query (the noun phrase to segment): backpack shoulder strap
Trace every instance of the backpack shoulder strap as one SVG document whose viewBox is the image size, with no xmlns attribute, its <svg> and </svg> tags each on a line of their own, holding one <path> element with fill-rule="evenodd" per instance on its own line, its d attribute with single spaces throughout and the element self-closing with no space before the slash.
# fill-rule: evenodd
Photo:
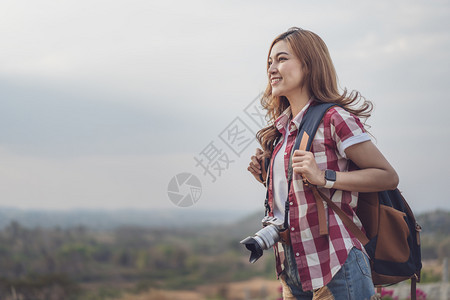
<svg viewBox="0 0 450 300">
<path fill-rule="evenodd" d="M 309 151 L 316 133 L 319 125 L 323 118 L 326 112 L 334 106 L 337 105 L 333 103 L 325 103 L 312 106 L 309 108 L 307 113 L 302 120 L 294 149 L 299 149 Z M 368 240 L 366 236 L 346 214 L 324 194 L 318 190 L 316 186 L 306 183 L 312 189 L 316 202 L 318 212 L 319 224 L 319 230 L 321 235 L 325 235 L 328 234 L 328 227 L 326 223 L 326 215 L 323 203 L 323 201 L 327 202 L 328 206 L 334 210 L 348 229 L 361 241 L 363 245 L 367 244 Z M 292 160 L 290 162 L 289 166 L 291 171 Z"/>
<path fill-rule="evenodd" d="M 311 147 L 313 139 L 322 120 L 327 111 L 333 107 L 338 105 L 334 103 L 317 103 L 319 104 L 310 105 L 301 122 L 299 128 L 300 128 L 297 136 L 296 143 L 293 149 L 299 149 L 309 151 Z M 305 146 L 303 147 L 299 146 Z"/>
<path fill-rule="evenodd" d="M 314 137 L 321 122 L 324 116 L 328 110 L 337 105 L 333 103 L 318 103 L 310 106 L 307 110 L 301 121 L 294 146 L 290 158 L 289 162 L 288 177 L 288 181 L 292 180 L 292 157 L 293 151 L 297 150 L 297 149 L 309 151 L 311 147 Z"/>
<path fill-rule="evenodd" d="M 296 141 L 293 149 L 299 149 L 301 142 L 302 144 L 302 150 L 307 150 L 308 152 L 311 147 L 316 131 L 322 120 L 325 114 L 328 110 L 334 106 L 337 106 L 337 104 L 331 103 L 326 103 L 322 102 L 310 106 L 304 116 L 300 124 L 300 129 L 297 135 Z M 265 172 L 269 170 L 270 158 L 265 160 L 263 164 Z M 264 181 L 265 176 L 261 176 L 261 180 Z"/>
<path fill-rule="evenodd" d="M 288 167 L 288 187 L 291 184 L 293 171 L 292 166 L 292 160 L 293 152 L 298 149 L 309 151 L 318 128 L 323 118 L 327 111 L 337 105 L 333 103 L 316 103 L 310 106 L 303 117 L 300 124 L 296 140 L 290 156 Z M 319 231 L 321 235 L 328 235 L 328 230 L 326 214 L 323 202 L 319 195 L 314 190 L 315 186 L 314 185 L 313 190 L 316 201 L 319 225 Z M 309 185 L 305 178 L 304 180 L 305 184 Z"/>
<path fill-rule="evenodd" d="M 362 232 L 344 211 L 334 203 L 324 194 L 318 190 L 316 186 L 312 186 L 313 193 L 315 197 L 317 203 L 318 201 L 322 202 L 322 200 L 327 202 L 328 206 L 333 209 L 347 228 L 364 246 L 369 242 L 369 240 L 366 235 Z M 321 231 L 321 227 L 326 225 L 321 224 L 320 221 L 321 218 L 319 214 L 319 228 Z"/>
</svg>

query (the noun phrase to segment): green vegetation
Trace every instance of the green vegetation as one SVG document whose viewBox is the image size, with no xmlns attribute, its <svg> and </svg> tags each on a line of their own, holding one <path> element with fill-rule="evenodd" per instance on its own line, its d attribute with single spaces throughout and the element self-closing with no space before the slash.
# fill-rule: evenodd
<svg viewBox="0 0 450 300">
<path fill-rule="evenodd" d="M 14 221 L 0 230 L 0 299 L 36 299 L 101 300 L 121 297 L 125 293 L 139 293 L 153 288 L 162 289 L 189 289 L 199 285 L 218 284 L 235 281 L 242 281 L 257 276 L 275 279 L 274 255 L 268 250 L 256 264 L 248 263 L 248 251 L 238 242 L 247 235 L 256 232 L 260 227 L 260 217 L 259 213 L 233 225 L 173 228 L 146 228 L 134 226 L 123 226 L 112 229 L 95 230 L 81 226 L 66 228 L 28 228 Z M 437 211 L 419 216 L 418 221 L 423 228 L 421 237 L 423 259 L 440 260 L 450 256 L 450 212 Z M 422 282 L 438 282 L 441 275 L 431 270 L 423 270 Z"/>
<path fill-rule="evenodd" d="M 422 259 L 426 260 L 429 259 L 437 259 L 441 260 L 446 257 L 450 259 L 450 212 L 439 210 L 417 216 L 417 222 L 422 226 L 421 239 L 421 243 Z"/>
<path fill-rule="evenodd" d="M 248 254 L 239 243 L 239 239 L 226 235 L 222 228 L 196 229 L 146 229 L 135 227 L 121 227 L 114 230 L 97 232 L 83 227 L 67 229 L 26 229 L 17 222 L 13 222 L 0 232 L 0 298 L 11 297 L 15 294 L 26 299 L 53 299 L 47 295 L 60 295 L 54 299 L 105 299 L 121 296 L 122 291 L 138 292 L 152 288 L 181 289 L 194 287 L 203 284 L 236 281 L 258 276 L 274 277 L 273 255 L 268 253 L 255 265 L 248 264 Z"/>
</svg>

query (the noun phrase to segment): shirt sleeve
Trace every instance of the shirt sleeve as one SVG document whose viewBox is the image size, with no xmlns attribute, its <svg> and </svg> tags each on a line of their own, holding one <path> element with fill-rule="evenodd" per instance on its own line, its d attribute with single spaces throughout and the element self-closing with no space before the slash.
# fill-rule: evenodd
<svg viewBox="0 0 450 300">
<path fill-rule="evenodd" d="M 331 133 L 332 137 L 336 143 L 339 154 L 343 157 L 347 158 L 344 150 L 353 145 L 364 142 L 370 140 L 370 136 L 365 132 L 364 127 L 359 118 L 344 109 L 340 107 L 336 107 L 330 110 L 330 123 Z"/>
</svg>

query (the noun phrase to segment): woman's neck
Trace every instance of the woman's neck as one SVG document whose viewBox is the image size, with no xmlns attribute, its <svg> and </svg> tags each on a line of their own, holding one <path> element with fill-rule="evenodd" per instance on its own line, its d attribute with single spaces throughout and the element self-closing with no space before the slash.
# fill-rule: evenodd
<svg viewBox="0 0 450 300">
<path fill-rule="evenodd" d="M 286 97 L 287 98 L 291 108 L 292 118 L 294 118 L 306 105 L 309 101 L 311 97 L 308 92 L 304 92 L 302 91 L 301 93 L 297 93 L 297 94 Z"/>
</svg>

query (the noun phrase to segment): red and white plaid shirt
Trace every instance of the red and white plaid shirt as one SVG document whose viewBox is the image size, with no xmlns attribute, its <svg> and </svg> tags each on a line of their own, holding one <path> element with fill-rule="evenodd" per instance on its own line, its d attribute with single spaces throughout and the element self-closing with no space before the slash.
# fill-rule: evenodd
<svg viewBox="0 0 450 300">
<path fill-rule="evenodd" d="M 316 289 L 327 285 L 345 262 L 350 251 L 354 247 L 364 251 L 361 243 L 344 225 L 336 213 L 324 203 L 326 210 L 329 235 L 323 236 L 319 235 L 318 217 L 315 198 L 311 190 L 303 184 L 301 175 L 294 173 L 292 183 L 288 197 L 289 205 L 289 218 L 291 242 L 297 265 L 303 291 Z M 333 107 L 327 112 L 318 128 L 310 151 L 313 152 L 319 169 L 330 169 L 343 172 L 356 169 L 355 165 L 346 158 L 344 150 L 351 145 L 370 140 L 359 119 L 340 107 Z M 285 128 L 289 128 L 286 150 L 284 154 L 285 175 L 287 176 L 289 157 L 296 138 L 298 127 L 309 105 L 314 105 L 314 101 L 310 100 L 303 110 L 290 122 L 291 112 L 290 107 L 274 122 L 278 130 L 282 133 L 282 137 L 273 150 L 270 167 L 273 171 L 273 161 L 281 147 L 286 136 Z M 320 190 L 342 209 L 361 228 L 361 223 L 355 213 L 357 202 L 358 193 L 331 189 L 321 188 Z M 284 253 L 282 246 L 279 242 L 275 247 L 277 275 L 280 275 L 283 269 Z M 274 202 L 272 172 L 270 172 L 269 185 L 269 203 L 273 216 Z M 280 151 L 279 155 L 284 155 Z"/>
</svg>

